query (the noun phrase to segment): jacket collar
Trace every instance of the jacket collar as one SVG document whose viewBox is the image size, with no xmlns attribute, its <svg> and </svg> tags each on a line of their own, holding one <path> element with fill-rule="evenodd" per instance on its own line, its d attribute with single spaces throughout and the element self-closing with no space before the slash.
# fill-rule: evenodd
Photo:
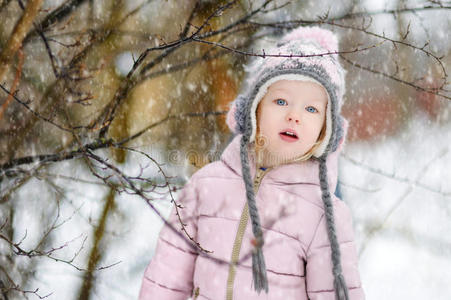
<svg viewBox="0 0 451 300">
<path fill-rule="evenodd" d="M 314 159 L 310 159 L 306 161 L 280 165 L 276 166 L 269 170 L 265 176 L 265 180 L 271 181 L 275 183 L 290 184 L 302 183 L 319 185 L 319 163 Z M 221 160 L 234 171 L 237 175 L 242 176 L 242 171 L 240 155 L 240 144 L 242 134 L 237 134 L 232 140 L 222 153 Z M 332 194 L 335 190 L 337 182 L 337 169 L 338 151 L 328 154 L 327 163 L 329 189 Z M 248 150 L 248 154 L 251 177 L 255 178 L 256 168 L 253 148 L 249 145 Z"/>
</svg>

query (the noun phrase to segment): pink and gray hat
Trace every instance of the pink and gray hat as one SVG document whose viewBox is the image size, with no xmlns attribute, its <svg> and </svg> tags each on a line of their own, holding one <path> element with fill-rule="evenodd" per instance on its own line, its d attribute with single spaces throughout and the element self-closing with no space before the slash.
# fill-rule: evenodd
<svg viewBox="0 0 451 300">
<path fill-rule="evenodd" d="M 262 290 L 268 291 L 265 263 L 262 248 L 264 242 L 250 174 L 247 149 L 249 144 L 254 142 L 257 128 L 256 117 L 257 106 L 265 94 L 269 86 L 279 80 L 296 80 L 313 82 L 322 85 L 327 92 L 328 98 L 326 117 L 325 137 L 322 142 L 313 153 L 313 159 L 318 160 L 320 183 L 327 221 L 329 237 L 331 243 L 334 281 L 335 290 L 337 299 L 348 299 L 348 293 L 341 269 L 340 249 L 336 237 L 332 203 L 327 178 L 326 161 L 328 154 L 337 150 L 340 140 L 344 139 L 347 122 L 340 114 L 345 90 L 345 72 L 338 60 L 338 39 L 331 31 L 317 27 L 299 27 L 284 35 L 277 44 L 270 48 L 265 48 L 266 56 L 254 59 L 247 68 L 242 91 L 232 103 L 227 116 L 227 124 L 233 133 L 242 135 L 240 147 L 240 152 L 247 197 L 253 232 L 257 242 L 256 248 L 252 255 L 254 287 L 258 293 Z"/>
</svg>

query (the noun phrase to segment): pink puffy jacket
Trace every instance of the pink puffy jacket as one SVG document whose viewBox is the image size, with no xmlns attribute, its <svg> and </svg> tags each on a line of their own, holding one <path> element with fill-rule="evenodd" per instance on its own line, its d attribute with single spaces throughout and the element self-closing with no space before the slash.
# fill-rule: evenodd
<svg viewBox="0 0 451 300">
<path fill-rule="evenodd" d="M 319 184 L 318 167 L 317 162 L 310 160 L 306 162 L 282 165 L 269 170 L 261 181 L 256 197 L 256 201 L 263 230 L 265 243 L 263 247 L 267 270 L 269 292 L 257 294 L 252 287 L 252 260 L 249 254 L 252 249 L 251 241 L 253 237 L 249 220 L 244 234 L 233 286 L 233 299 L 265 299 L 334 300 L 331 254 Z M 179 210 L 187 231 L 203 248 L 214 252 L 207 254 L 215 259 L 200 255 L 181 238 L 166 226 L 161 230 L 155 254 L 145 272 L 140 293 L 140 299 L 170 300 L 203 299 L 221 300 L 226 298 L 229 264 L 220 262 L 230 262 L 238 225 L 246 199 L 239 152 L 241 134 L 237 135 L 222 153 L 221 160 L 208 164 L 194 174 L 182 190 L 179 201 L 185 208 Z M 340 246 L 343 272 L 349 291 L 349 298 L 353 300 L 364 299 L 358 268 L 358 260 L 354 239 L 351 215 L 348 206 L 332 194 L 337 235 Z M 329 155 L 327 163 L 330 190 L 334 192 L 337 182 L 337 152 Z M 176 228 L 181 228 L 178 218 L 173 210 L 168 221 Z M 253 158 L 249 157 L 252 179 L 257 172 Z"/>
</svg>

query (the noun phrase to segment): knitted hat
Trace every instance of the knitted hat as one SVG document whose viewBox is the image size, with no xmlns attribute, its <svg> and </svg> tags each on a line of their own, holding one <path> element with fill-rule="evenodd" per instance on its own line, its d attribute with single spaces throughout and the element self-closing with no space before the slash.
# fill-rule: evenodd
<svg viewBox="0 0 451 300">
<path fill-rule="evenodd" d="M 329 153 L 336 151 L 340 140 L 344 138 L 344 129 L 346 122 L 340 114 L 345 85 L 344 81 L 345 71 L 338 61 L 337 54 L 330 54 L 338 51 L 338 42 L 336 37 L 331 31 L 317 27 L 299 27 L 283 36 L 279 42 L 270 49 L 266 48 L 266 53 L 276 56 L 257 57 L 246 69 L 245 85 L 241 93 L 231 104 L 227 117 L 227 123 L 230 129 L 236 134 L 242 133 L 240 148 L 240 153 L 247 198 L 253 233 L 257 242 L 252 256 L 254 288 L 258 293 L 262 290 L 268 291 L 265 265 L 262 248 L 264 242 L 251 179 L 248 160 L 247 145 L 255 141 L 257 127 L 256 116 L 257 106 L 266 93 L 270 85 L 280 80 L 296 80 L 314 82 L 324 87 L 327 92 L 328 98 L 325 123 L 325 137 L 313 153 L 313 159 L 317 159 L 319 163 L 319 176 L 327 223 L 329 238 L 331 244 L 335 293 L 338 299 L 348 299 L 348 294 L 341 268 L 340 249 L 336 238 L 332 203 L 327 178 L 326 160 Z"/>
</svg>

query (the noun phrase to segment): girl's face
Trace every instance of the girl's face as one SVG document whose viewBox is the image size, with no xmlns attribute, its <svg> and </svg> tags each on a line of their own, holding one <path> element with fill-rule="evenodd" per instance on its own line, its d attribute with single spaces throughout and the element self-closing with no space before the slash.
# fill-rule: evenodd
<svg viewBox="0 0 451 300">
<path fill-rule="evenodd" d="M 327 101 L 327 94 L 325 90 L 321 85 L 311 82 L 292 80 L 281 80 L 274 83 L 268 88 L 267 92 L 260 102 L 257 109 L 257 127 L 256 148 L 259 155 L 258 159 L 261 164 L 265 166 L 273 166 L 281 163 L 286 162 L 303 155 L 313 147 L 319 136 L 325 120 Z"/>
</svg>

